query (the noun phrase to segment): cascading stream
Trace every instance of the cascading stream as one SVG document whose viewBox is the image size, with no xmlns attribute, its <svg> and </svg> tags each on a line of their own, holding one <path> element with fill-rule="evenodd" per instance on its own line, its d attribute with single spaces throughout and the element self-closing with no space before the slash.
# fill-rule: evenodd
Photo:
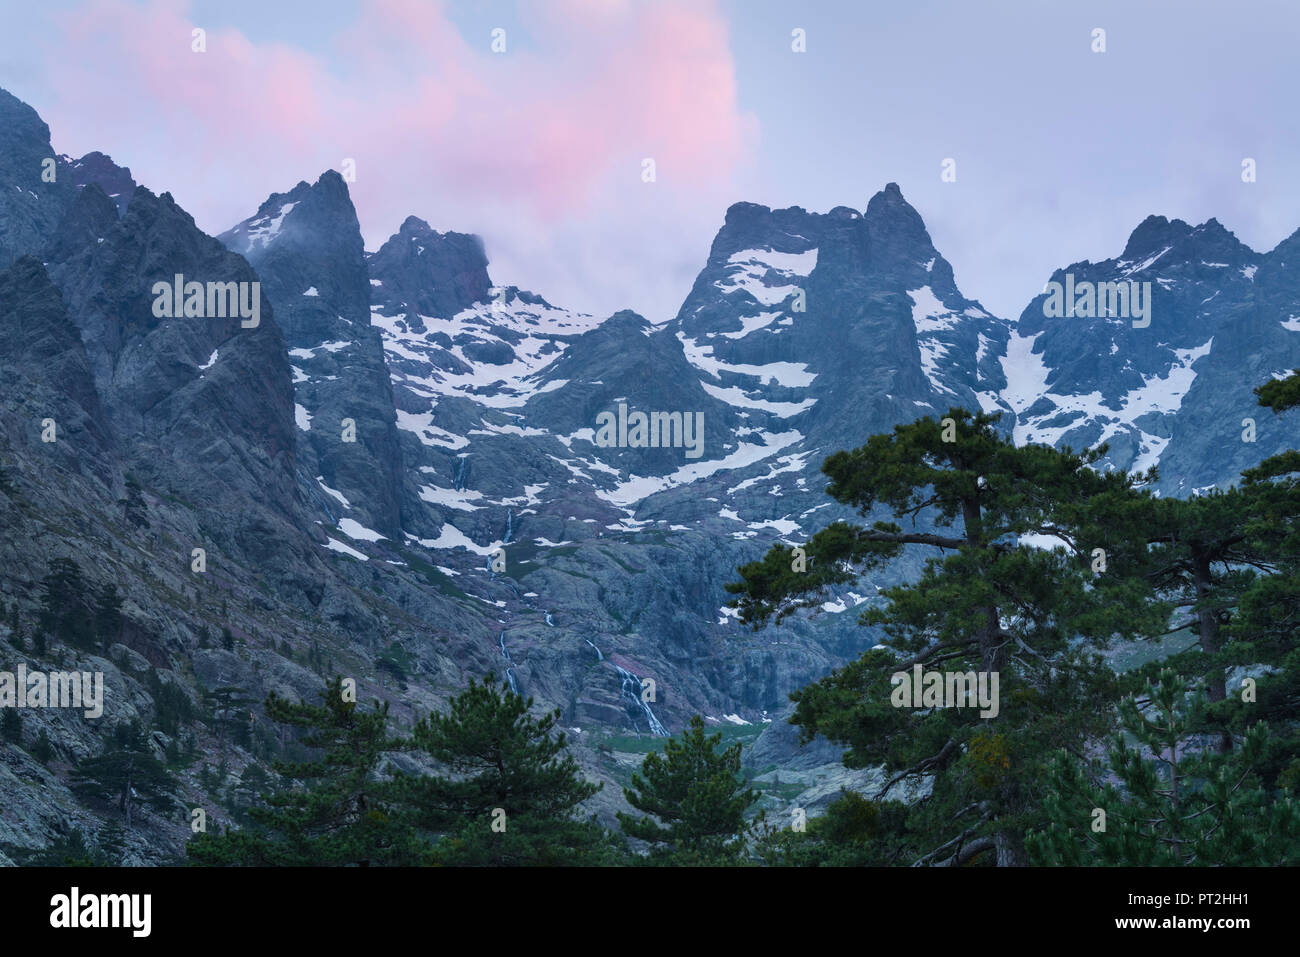
<svg viewBox="0 0 1300 957">
<path fill-rule="evenodd" d="M 508 664 L 506 670 L 506 676 L 509 688 L 514 694 L 522 694 L 519 690 L 512 666 L 513 662 L 505 644 L 506 631 L 502 630 L 499 635 L 499 644 L 502 656 Z"/>
<path fill-rule="evenodd" d="M 623 695 L 642 711 L 646 718 L 651 735 L 668 737 L 670 734 L 657 718 L 648 703 L 641 698 L 642 687 L 640 678 L 634 674 L 619 666 L 615 666 L 623 680 L 621 688 Z"/>
</svg>

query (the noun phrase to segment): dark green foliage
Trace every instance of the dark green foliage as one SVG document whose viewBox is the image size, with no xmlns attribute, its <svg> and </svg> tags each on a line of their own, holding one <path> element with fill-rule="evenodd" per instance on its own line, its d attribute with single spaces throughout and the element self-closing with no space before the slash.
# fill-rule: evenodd
<svg viewBox="0 0 1300 957">
<path fill-rule="evenodd" d="M 42 729 L 29 752 L 42 764 L 47 764 L 53 755 L 52 745 L 46 730 Z"/>
<path fill-rule="evenodd" d="M 1242 487 L 1195 496 L 1185 500 L 1142 497 L 1123 517 L 1145 531 L 1148 543 L 1142 572 L 1161 598 L 1178 611 L 1162 631 L 1170 634 L 1187 629 L 1195 638 L 1194 651 L 1169 661 L 1182 674 L 1205 684 L 1207 699 L 1206 719 L 1215 733 L 1215 746 L 1222 751 L 1231 747 L 1231 728 L 1243 719 L 1254 721 L 1262 715 L 1246 716 L 1228 691 L 1225 675 L 1233 664 L 1254 664 L 1260 660 L 1240 622 L 1234 623 L 1243 600 L 1281 584 L 1272 575 L 1283 539 L 1278 533 L 1284 525 L 1283 513 L 1300 514 L 1300 499 L 1292 494 L 1290 502 L 1268 501 L 1283 493 L 1276 487 L 1249 481 Z M 1153 664 L 1133 675 L 1129 686 L 1134 690 L 1153 677 L 1160 665 Z"/>
<path fill-rule="evenodd" d="M 229 805 L 236 820 L 244 827 L 255 826 L 255 822 L 249 812 L 254 807 L 265 801 L 267 795 L 273 788 L 273 778 L 269 775 L 257 764 L 250 764 L 244 771 L 237 785 L 231 788 Z"/>
<path fill-rule="evenodd" d="M 247 707 L 252 701 L 239 686 L 224 686 L 205 692 L 204 696 L 209 708 L 213 725 L 217 728 L 223 755 L 227 736 L 233 736 L 237 744 L 247 744 L 247 727 L 251 713 Z"/>
<path fill-rule="evenodd" d="M 6 707 L 0 710 L 0 738 L 12 744 L 21 744 L 22 726 L 21 716 L 14 708 Z"/>
<path fill-rule="evenodd" d="M 266 804 L 247 811 L 253 825 L 249 829 L 198 835 L 187 844 L 188 858 L 196 864 L 258 866 L 375 866 L 419 863 L 423 856 L 409 829 L 398 824 L 376 775 L 383 754 L 399 745 L 387 734 L 388 705 L 363 711 L 345 694 L 341 678 L 335 678 L 321 693 L 322 705 L 294 704 L 272 694 L 264 705 L 268 719 L 301 731 L 300 743 L 310 751 L 307 760 L 275 762 L 274 769 L 289 785 L 267 797 Z"/>
<path fill-rule="evenodd" d="M 744 850 L 750 830 L 745 821 L 745 814 L 761 795 L 747 787 L 739 775 L 741 746 L 739 742 L 719 752 L 722 734 L 706 735 L 704 721 L 696 714 L 680 737 L 668 740 L 663 753 L 648 753 L 638 774 L 633 774 L 632 787 L 623 790 L 628 803 L 645 814 L 637 818 L 619 811 L 619 824 L 626 835 L 655 845 L 652 861 L 676 864 L 713 864 L 736 861 Z"/>
<path fill-rule="evenodd" d="M 93 615 L 93 629 L 98 638 L 98 645 L 101 650 L 106 652 L 110 645 L 117 641 L 121 634 L 123 618 L 122 613 L 122 599 L 115 584 L 110 583 L 103 586 L 97 594 Z"/>
<path fill-rule="evenodd" d="M 77 564 L 69 558 L 57 558 L 50 561 L 49 571 L 42 582 L 41 605 L 38 620 L 38 630 L 41 634 L 42 644 L 45 637 L 77 647 L 90 648 L 94 646 L 94 622 L 89 602 L 88 587 Z"/>
<path fill-rule="evenodd" d="M 393 642 L 388 649 L 377 657 L 376 666 L 392 675 L 403 687 L 411 667 L 408 654 L 398 643 Z"/>
<path fill-rule="evenodd" d="M 124 834 L 119 823 L 112 822 L 104 828 L 94 846 L 89 844 L 84 833 L 78 827 L 73 827 L 67 836 L 58 837 L 45 847 L 37 849 L 6 847 L 7 854 L 18 866 L 31 867 L 114 867 L 120 864 Z"/>
<path fill-rule="evenodd" d="M 1042 446 L 1017 447 L 992 429 L 997 417 L 951 409 L 949 426 L 926 418 L 870 438 L 862 448 L 834 454 L 823 465 L 830 495 L 866 515 L 883 506 L 899 521 L 878 521 L 867 527 L 839 521 L 814 535 L 805 546 L 806 566 L 787 546 L 775 546 L 763 560 L 740 568 L 741 581 L 728 586 L 743 620 L 755 626 L 825 600 L 824 586 L 850 582 L 910 547 L 936 549 L 917 582 L 886 589 L 859 621 L 881 629 L 885 645 L 790 697 L 798 703 L 793 720 L 809 738 L 817 733 L 848 745 L 844 763 L 852 768 L 882 765 L 889 778 L 877 801 L 900 783 L 931 782 L 931 794 L 909 806 L 906 845 L 919 852 L 911 863 L 1023 862 L 1021 835 L 1038 814 L 1031 792 L 1050 750 L 1077 746 L 1108 729 L 1108 712 L 1119 692 L 1115 677 L 1087 647 L 1103 648 L 1114 637 L 1162 631 L 1166 613 L 1142 575 L 1146 541 L 1123 515 L 1139 497 L 1129 477 L 1091 470 L 1105 448 L 1079 455 Z M 984 719 L 976 708 L 896 706 L 893 674 L 908 675 L 915 664 L 924 669 L 999 676 L 999 713 Z M 1053 535 L 1068 544 L 1051 551 L 1015 544 L 1025 534 Z M 1106 550 L 1106 572 L 1095 571 L 1095 547 Z"/>
<path fill-rule="evenodd" d="M 905 832 L 908 809 L 905 804 L 896 801 L 876 802 L 850 791 L 842 791 L 840 796 L 827 807 L 825 814 L 806 820 L 803 831 L 795 829 L 793 820 L 784 828 L 768 830 L 758 848 L 760 858 L 766 866 L 887 866 L 910 862 L 919 852 L 908 844 Z"/>
<path fill-rule="evenodd" d="M 147 506 L 144 500 L 141 487 L 136 479 L 128 474 L 125 481 L 126 497 L 118 500 L 118 504 L 123 508 L 124 519 L 132 525 L 139 527 L 148 527 Z"/>
<path fill-rule="evenodd" d="M 450 701 L 446 714 L 435 713 L 420 721 L 413 733 L 412 744 L 427 754 L 447 775 L 400 776 L 393 784 L 393 791 L 410 809 L 411 818 L 422 831 L 447 835 L 435 849 L 437 863 L 457 865 L 546 865 L 602 863 L 613 855 L 608 835 L 592 822 L 578 819 L 577 807 L 602 787 L 585 779 L 573 758 L 566 753 L 566 735 L 553 733 L 560 714 L 559 710 L 535 719 L 529 713 L 532 701 L 496 685 L 491 674 L 481 683 L 472 680 L 465 691 Z"/>
<path fill-rule="evenodd" d="M 141 805 L 165 814 L 178 805 L 172 796 L 176 781 L 160 760 L 153 756 L 145 731 L 137 724 L 119 723 L 101 755 L 83 760 L 72 773 L 73 792 L 84 799 L 113 802 L 124 816 L 127 828 L 132 828 L 135 809 Z"/>
<path fill-rule="evenodd" d="M 1255 724 L 1242 737 L 1237 748 L 1227 755 L 1210 748 L 1204 718 L 1205 694 L 1199 691 L 1189 694 L 1187 681 L 1168 668 L 1147 688 L 1144 700 L 1126 698 L 1119 709 L 1124 734 L 1116 735 L 1106 762 L 1083 762 L 1064 751 L 1058 754 L 1043 785 L 1043 800 L 1051 823 L 1026 839 L 1033 861 L 1040 864 L 1154 866 L 1251 866 L 1292 864 L 1300 859 L 1300 806 L 1293 797 L 1270 794 L 1255 772 L 1274 745 L 1266 724 Z"/>
<path fill-rule="evenodd" d="M 170 681 L 163 682 L 156 669 L 151 666 L 146 675 L 146 685 L 155 705 L 155 724 L 158 729 L 173 737 L 177 734 L 181 726 L 190 722 L 196 717 L 195 710 L 188 696 L 178 683 Z"/>
<path fill-rule="evenodd" d="M 1280 380 L 1272 380 L 1254 390 L 1260 405 L 1271 408 L 1276 414 L 1300 406 L 1300 369 L 1285 378 Z"/>
<path fill-rule="evenodd" d="M 1268 721 L 1276 746 L 1256 769 L 1265 784 L 1294 795 L 1300 775 L 1300 624 L 1300 451 L 1293 450 L 1271 457 L 1243 474 L 1244 488 L 1253 505 L 1241 532 L 1266 561 L 1258 562 L 1258 572 L 1240 590 L 1232 618 L 1222 628 L 1226 639 L 1221 656 L 1226 666 L 1248 670 L 1256 686 L 1247 690 L 1244 677 L 1228 688 L 1227 724 L 1239 736 L 1253 721 Z M 1300 405 L 1300 371 L 1285 379 L 1271 382 L 1258 390 L 1261 405 L 1269 405 L 1279 414 Z"/>
</svg>

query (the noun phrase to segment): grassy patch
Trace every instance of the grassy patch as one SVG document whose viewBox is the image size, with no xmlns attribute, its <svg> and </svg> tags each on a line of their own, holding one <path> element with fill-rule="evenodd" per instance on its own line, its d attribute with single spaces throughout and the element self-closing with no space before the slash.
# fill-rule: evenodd
<svg viewBox="0 0 1300 957">
<path fill-rule="evenodd" d="M 645 568 L 639 568 L 628 564 L 606 549 L 601 549 L 601 553 L 617 564 L 623 569 L 631 574 L 640 574 L 645 572 Z"/>
<path fill-rule="evenodd" d="M 607 734 L 593 733 L 592 738 L 593 746 L 599 749 L 602 744 L 614 751 L 626 754 L 647 754 L 653 752 L 662 752 L 669 738 L 652 736 L 648 734 Z M 728 723 L 707 729 L 710 735 L 720 733 L 722 737 L 720 747 L 724 749 L 738 742 L 747 747 L 755 741 L 765 726 L 761 724 L 735 725 Z"/>
<path fill-rule="evenodd" d="M 450 577 L 438 570 L 434 565 L 407 550 L 400 550 L 401 555 L 407 562 L 410 568 L 416 572 L 428 583 L 444 594 L 454 597 L 469 600 L 470 596 L 456 586 Z"/>
<path fill-rule="evenodd" d="M 573 555 L 578 551 L 577 546 L 547 547 L 539 546 L 531 542 L 514 544 L 507 547 L 507 575 L 517 580 L 521 579 L 554 559 Z M 521 560 L 528 560 L 527 564 L 520 565 Z"/>
</svg>

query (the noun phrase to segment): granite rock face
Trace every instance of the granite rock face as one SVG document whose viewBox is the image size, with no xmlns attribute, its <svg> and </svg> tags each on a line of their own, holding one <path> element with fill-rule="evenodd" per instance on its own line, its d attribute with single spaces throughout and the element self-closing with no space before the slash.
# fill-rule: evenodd
<svg viewBox="0 0 1300 957">
<path fill-rule="evenodd" d="M 29 716 L 20 747 L 0 747 L 0 777 L 14 797 L 0 819 L 0 855 L 44 844 L 76 827 L 98 833 L 116 812 L 79 803 L 66 786 L 73 765 L 103 747 L 117 721 L 160 722 L 159 682 L 176 686 L 201 716 L 164 738 L 200 755 L 180 776 L 178 797 L 207 805 L 218 824 L 234 819 L 242 779 L 273 754 L 276 737 L 256 707 L 269 691 L 310 699 L 330 674 L 355 676 L 362 697 L 387 699 L 400 729 L 488 670 L 562 715 L 583 768 L 613 783 L 617 772 L 592 742 L 601 734 L 677 732 L 693 715 L 766 724 L 746 757 L 754 771 L 805 786 L 796 804 L 818 808 L 845 787 L 874 788 L 878 774 L 843 769 L 833 744 L 799 744 L 787 695 L 874 646 L 880 635 L 856 623 L 884 587 L 918 573 L 922 556 L 908 555 L 865 582 L 828 593 L 817 611 L 753 633 L 739 628 L 723 586 L 776 541 L 798 542 L 847 512 L 824 496 L 820 462 L 882 430 L 957 406 L 1003 414 L 1001 426 L 1020 440 L 1084 446 L 1109 441 L 1108 468 L 1159 467 L 1163 495 L 1230 482 L 1242 468 L 1295 443 L 1253 399 L 1253 386 L 1300 363 L 1300 232 L 1266 254 L 1251 252 L 1214 220 L 1198 227 L 1153 216 L 1137 227 L 1120 258 L 1058 269 L 1052 282 L 1151 282 L 1150 325 L 1122 316 L 1049 316 L 1041 295 L 1012 324 L 967 297 L 899 187 L 890 183 L 859 211 L 732 205 L 677 316 L 657 326 L 631 312 L 589 317 L 490 277 L 484 243 L 470 234 L 436 231 L 414 215 L 378 251 L 366 253 L 346 182 L 333 171 L 268 198 L 253 215 L 213 239 L 166 193 L 154 194 L 106 156 L 53 157 L 47 128 L 32 109 L 0 91 L 0 595 L 0 653 L 36 668 L 78 663 L 102 670 L 111 691 L 104 721 L 53 710 Z M 42 578 L 56 557 L 76 560 L 92 592 L 112 583 L 123 597 L 124 624 L 99 650 L 32 648 Z M 173 289 L 176 278 L 258 291 L 259 319 L 160 310 L 157 283 Z M 130 860 L 155 864 L 177 854 L 188 832 L 184 821 L 147 815 L 128 838 Z M 203 694 L 233 684 L 254 703 L 248 738 L 227 741 Z M 607 821 L 623 804 L 610 786 L 592 805 Z M 30 757 L 40 730 L 54 749 L 45 765 Z M 1256 443 L 1242 442 L 1242 418 L 1256 419 Z M 54 157 L 55 182 L 42 182 L 43 159 Z M 217 786 L 202 766 L 225 767 Z"/>
<path fill-rule="evenodd" d="M 32 108 L 0 88 L 0 180 L 4 185 L 0 192 L 0 268 L 7 268 L 17 257 L 39 250 L 52 234 L 73 194 L 72 184 L 66 176 L 61 181 L 58 177 L 58 161 L 50 144 L 50 129 Z M 54 182 L 49 182 L 52 170 Z"/>
<path fill-rule="evenodd" d="M 1151 215 L 1134 230 L 1121 256 L 1098 263 L 1080 262 L 1057 270 L 1049 279 L 1065 293 L 1074 290 L 1072 315 L 1062 315 L 1046 291 L 1025 307 L 1002 361 L 1013 380 L 1005 398 L 1016 409 L 1016 440 L 1085 448 L 1108 443 L 1107 466 L 1136 472 L 1157 466 L 1161 493 L 1182 496 L 1235 481 L 1243 469 L 1295 444 L 1294 438 L 1258 404 L 1252 390 L 1261 384 L 1300 365 L 1300 238 L 1294 235 L 1265 255 L 1249 249 L 1214 219 L 1198 226 Z M 1146 315 L 1104 315 L 1086 299 L 1110 282 L 1147 300 Z M 1254 442 L 1244 440 L 1248 418 L 1256 424 Z"/>
<path fill-rule="evenodd" d="M 228 248 L 244 256 L 257 272 L 284 334 L 292 371 L 296 458 L 304 497 L 332 525 L 341 519 L 345 502 L 353 520 L 390 538 L 400 539 L 404 470 L 392 393 L 379 332 L 370 324 L 368 275 L 359 224 L 346 185 L 338 173 L 329 170 L 313 186 L 303 182 L 288 193 L 272 195 L 254 215 L 220 237 Z"/>
</svg>

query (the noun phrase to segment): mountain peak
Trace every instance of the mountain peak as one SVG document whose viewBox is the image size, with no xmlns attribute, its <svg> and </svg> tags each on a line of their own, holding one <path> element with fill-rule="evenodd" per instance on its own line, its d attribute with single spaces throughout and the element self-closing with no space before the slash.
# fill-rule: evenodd
<svg viewBox="0 0 1300 957">
<path fill-rule="evenodd" d="M 359 224 L 347 184 L 335 170 L 325 170 L 313 184 L 301 180 L 288 192 L 271 194 L 259 207 L 255 214 L 222 234 L 219 239 L 234 251 L 258 261 L 274 246 L 306 244 L 300 251 L 315 260 L 326 248 L 343 254 L 349 264 L 348 269 L 361 268 L 363 248 Z M 330 237 L 323 245 L 315 237 Z"/>
<path fill-rule="evenodd" d="M 398 232 L 389 238 L 378 251 L 367 256 L 371 277 L 378 281 L 382 291 L 375 291 L 376 301 L 407 310 L 412 317 L 422 314 L 447 318 L 476 302 L 486 300 L 492 284 L 487 272 L 488 260 L 482 239 L 476 235 L 456 232 L 438 233 L 424 220 L 412 215 L 404 220 Z"/>
<path fill-rule="evenodd" d="M 421 235 L 428 235 L 435 232 L 428 222 L 414 215 L 408 215 L 399 228 L 398 235 L 411 233 Z"/>
<path fill-rule="evenodd" d="M 921 216 L 905 199 L 897 184 L 891 182 L 871 198 L 863 215 L 871 245 L 872 255 L 880 264 L 893 264 L 900 268 L 910 268 L 916 264 L 932 260 L 940 260 Z"/>
<path fill-rule="evenodd" d="M 114 203 L 120 216 L 124 214 L 137 185 L 133 179 L 130 169 L 115 163 L 109 155 L 93 150 L 77 160 L 63 154 L 58 158 L 60 163 L 67 171 L 72 184 L 80 190 L 89 185 L 97 185 Z"/>
<path fill-rule="evenodd" d="M 907 223 L 913 226 L 919 226 L 924 232 L 924 224 L 918 212 L 906 201 L 897 183 L 890 182 L 870 199 L 864 214 L 867 220 L 880 222 L 891 218 L 900 223 Z"/>
<path fill-rule="evenodd" d="M 731 204 L 726 211 L 724 221 L 725 225 L 735 225 L 761 217 L 771 212 L 769 207 L 755 203 L 742 201 Z"/>
<path fill-rule="evenodd" d="M 1129 261 L 1141 259 L 1164 248 L 1173 246 L 1190 235 L 1192 228 L 1180 218 L 1171 220 L 1161 215 L 1148 215 L 1131 233 L 1122 255 L 1122 260 Z"/>
<path fill-rule="evenodd" d="M 53 233 L 72 192 L 63 177 L 48 183 L 42 175 L 45 162 L 54 157 L 49 128 L 33 108 L 0 88 L 0 185 L 0 268 L 4 267 L 20 255 L 40 249 Z"/>
<path fill-rule="evenodd" d="M 0 87 L 0 128 L 6 129 L 6 139 L 22 138 L 48 144 L 50 137 L 49 127 L 41 118 L 35 109 L 6 90 Z"/>
<path fill-rule="evenodd" d="M 340 188 L 346 192 L 347 188 L 346 182 L 342 176 L 335 169 L 326 169 L 318 178 L 316 185 L 328 187 L 331 189 L 336 189 Z"/>
<path fill-rule="evenodd" d="M 1122 255 L 1122 260 L 1132 262 L 1147 259 L 1168 248 L 1179 247 L 1183 255 L 1176 251 L 1171 258 L 1218 261 L 1235 263 L 1254 254 L 1214 217 L 1195 227 L 1180 219 L 1168 219 L 1164 216 L 1150 215 L 1132 232 Z"/>
</svg>

